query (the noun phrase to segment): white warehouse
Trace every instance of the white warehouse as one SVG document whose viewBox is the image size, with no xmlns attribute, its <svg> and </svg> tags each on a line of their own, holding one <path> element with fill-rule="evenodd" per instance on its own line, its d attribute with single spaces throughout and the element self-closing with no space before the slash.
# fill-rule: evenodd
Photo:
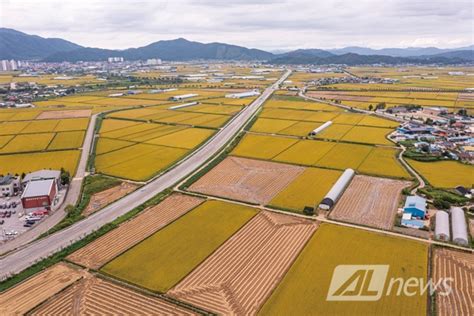
<svg viewBox="0 0 474 316">
<path fill-rule="evenodd" d="M 449 216 L 448 212 L 443 211 L 437 211 L 436 214 L 436 219 L 435 224 L 436 222 L 435 231 L 435 238 L 439 240 L 448 241 L 450 240 Z"/>
<path fill-rule="evenodd" d="M 251 97 L 260 95 L 260 92 L 256 89 L 253 90 L 239 93 L 226 94 L 225 97 L 228 98 L 240 99 L 241 98 Z"/>
<path fill-rule="evenodd" d="M 465 217 L 464 212 L 461 208 L 457 207 L 453 207 L 451 210 L 451 214 L 452 234 L 453 242 L 457 244 L 466 246 L 468 243 L 467 226 Z"/>
<path fill-rule="evenodd" d="M 353 169 L 346 169 L 333 186 L 319 205 L 319 208 L 326 210 L 330 209 L 336 202 L 341 195 L 352 179 L 354 177 L 355 173 Z"/>
<path fill-rule="evenodd" d="M 199 96 L 198 94 L 182 94 L 184 95 L 179 95 L 170 97 L 170 100 L 175 101 L 180 101 L 182 100 L 191 98 Z"/>
</svg>

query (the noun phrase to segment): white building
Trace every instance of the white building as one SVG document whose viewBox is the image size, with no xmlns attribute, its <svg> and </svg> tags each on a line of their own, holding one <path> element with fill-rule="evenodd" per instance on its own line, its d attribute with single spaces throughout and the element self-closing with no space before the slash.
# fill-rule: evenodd
<svg viewBox="0 0 474 316">
<path fill-rule="evenodd" d="M 170 97 L 170 100 L 175 101 L 180 101 L 186 99 L 193 98 L 199 96 L 198 94 L 185 94 L 181 95 L 178 95 Z"/>
<path fill-rule="evenodd" d="M 15 191 L 19 188 L 19 181 L 18 177 L 15 177 L 11 175 L 7 175 L 3 177 L 0 177 L 0 196 L 9 196 L 13 195 Z"/>
<path fill-rule="evenodd" d="M 155 58 L 151 59 L 147 59 L 146 61 L 146 65 L 160 65 L 162 64 L 162 60 L 158 58 Z"/>
<path fill-rule="evenodd" d="M 1 60 L 0 63 L 0 71 L 13 71 L 18 69 L 18 65 L 17 61 L 13 60 Z"/>
<path fill-rule="evenodd" d="M 124 60 L 124 58 L 122 57 L 109 57 L 108 60 L 109 63 L 114 63 L 123 62 Z"/>
<path fill-rule="evenodd" d="M 256 89 L 253 90 L 239 93 L 226 94 L 225 97 L 228 98 L 240 99 L 241 98 L 251 97 L 260 95 L 260 92 Z"/>
</svg>

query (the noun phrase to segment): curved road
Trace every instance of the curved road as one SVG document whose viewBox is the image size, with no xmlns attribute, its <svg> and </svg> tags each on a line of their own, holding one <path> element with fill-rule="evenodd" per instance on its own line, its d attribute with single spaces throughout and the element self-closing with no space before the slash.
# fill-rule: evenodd
<svg viewBox="0 0 474 316">
<path fill-rule="evenodd" d="M 261 106 L 289 75 L 292 71 L 288 70 L 278 81 L 264 91 L 257 99 L 238 114 L 198 150 L 179 163 L 172 169 L 138 190 L 83 220 L 63 230 L 32 243 L 21 249 L 11 253 L 0 259 L 0 281 L 27 268 L 36 262 L 57 252 L 89 234 L 145 202 L 167 188 L 171 187 L 220 152 L 225 145 L 234 138 L 237 134 L 254 115 Z"/>
</svg>

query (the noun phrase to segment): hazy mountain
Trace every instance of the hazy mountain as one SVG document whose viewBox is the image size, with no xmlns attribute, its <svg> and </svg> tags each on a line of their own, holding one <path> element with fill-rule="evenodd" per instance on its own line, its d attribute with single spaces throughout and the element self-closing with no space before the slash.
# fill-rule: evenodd
<svg viewBox="0 0 474 316">
<path fill-rule="evenodd" d="M 449 52 L 465 50 L 474 50 L 474 45 L 471 46 L 452 49 L 441 49 L 434 47 L 416 48 L 418 47 L 400 48 L 393 48 L 375 49 L 353 46 L 355 47 L 347 47 L 339 49 L 329 49 L 326 51 L 337 55 L 341 55 L 349 53 L 353 53 L 361 55 L 383 55 L 395 57 L 411 57 L 422 56 L 435 55 Z"/>
<path fill-rule="evenodd" d="M 407 63 L 460 63 L 473 61 L 474 45 L 460 49 L 439 49 L 434 47 L 422 48 L 389 48 L 377 50 L 360 47 L 348 47 L 341 49 L 326 50 L 316 49 L 300 49 L 276 55 L 266 51 L 221 43 L 210 43 L 206 44 L 187 40 L 182 38 L 171 40 L 158 41 L 142 47 L 117 50 L 84 47 L 61 39 L 51 38 L 52 39 L 27 34 L 10 29 L 0 28 L 0 59 L 36 59 L 54 62 L 68 61 L 72 62 L 81 61 L 103 61 L 110 57 L 123 57 L 127 60 L 142 60 L 152 58 L 160 58 L 164 60 L 179 61 L 200 59 L 205 60 L 264 60 L 284 64 L 344 64 L 351 65 L 384 63 L 388 64 Z"/>
<path fill-rule="evenodd" d="M 313 64 L 317 65 L 332 64 L 357 65 L 389 64 L 405 64 L 409 63 L 418 64 L 428 64 L 437 63 L 442 64 L 465 63 L 470 60 L 454 56 L 452 57 L 445 56 L 407 57 L 396 57 L 380 55 L 362 55 L 353 53 L 349 53 L 341 55 L 335 55 L 324 57 L 312 56 L 303 52 L 301 53 L 297 53 L 281 55 L 271 60 L 270 62 L 276 64 Z"/>
<path fill-rule="evenodd" d="M 123 57 L 127 60 L 140 60 L 152 58 L 159 58 L 166 60 L 180 61 L 198 59 L 210 60 L 214 59 L 223 60 L 267 60 L 272 58 L 273 54 L 257 49 L 250 49 L 239 46 L 220 43 L 212 43 L 206 44 L 189 41 L 182 38 L 173 40 L 159 41 L 142 47 L 119 50 L 110 50 L 95 48 L 82 48 L 72 51 L 53 54 L 44 59 L 46 61 L 53 61 L 57 62 L 62 61 L 94 61 L 105 60 L 109 57 L 114 56 L 119 56 Z"/>
<path fill-rule="evenodd" d="M 473 62 L 474 60 L 474 50 L 459 50 L 455 51 L 451 51 L 438 54 L 434 55 L 424 56 L 426 58 L 438 57 L 453 58 L 458 58 Z"/>
<path fill-rule="evenodd" d="M 0 28 L 0 59 L 41 59 L 55 53 L 69 51 L 81 48 L 81 46 L 62 39 L 54 38 L 44 38 L 39 36 L 26 34 L 12 29 L 4 28 Z"/>
</svg>

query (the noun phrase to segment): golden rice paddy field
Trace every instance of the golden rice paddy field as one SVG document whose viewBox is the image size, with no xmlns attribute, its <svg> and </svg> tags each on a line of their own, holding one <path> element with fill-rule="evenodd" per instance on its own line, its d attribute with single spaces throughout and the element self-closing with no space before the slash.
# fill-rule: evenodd
<svg viewBox="0 0 474 316">
<path fill-rule="evenodd" d="M 50 75 L 28 76 L 20 76 L 17 74 L 12 75 L 0 75 L 0 84 L 12 83 L 13 82 L 19 83 L 26 82 L 34 82 L 39 85 L 44 85 L 48 86 L 57 85 L 66 86 L 87 85 L 104 83 L 105 82 L 92 75 L 75 76 L 70 79 L 60 79 L 61 75 Z"/>
<path fill-rule="evenodd" d="M 43 111 L 33 110 L 9 110 L 0 112 L 0 173 L 4 174 L 9 173 L 18 173 L 29 172 L 41 169 L 50 168 L 58 169 L 63 168 L 73 174 L 76 168 L 85 133 L 89 122 L 89 118 L 42 119 L 37 117 L 42 115 Z M 57 113 L 49 110 L 48 115 L 54 117 Z M 64 116 L 64 112 L 59 114 Z"/>
<path fill-rule="evenodd" d="M 390 92 L 370 91 L 312 91 L 307 94 L 313 97 L 324 99 L 330 101 L 334 101 L 338 100 L 341 104 L 356 108 L 367 110 L 373 109 L 380 103 L 385 103 L 386 108 L 404 105 L 416 105 L 424 107 L 434 107 L 461 108 L 474 108 L 474 102 L 463 97 L 464 93 L 431 92 L 433 93 L 423 92 L 406 92 L 388 91 Z"/>
<path fill-rule="evenodd" d="M 328 72 L 326 73 L 316 73 L 300 72 L 294 71 L 287 80 L 288 82 L 285 83 L 286 86 L 297 87 L 302 87 L 306 85 L 308 83 L 314 80 L 322 78 L 331 78 L 342 77 L 347 76 L 343 73 Z"/>
<path fill-rule="evenodd" d="M 117 177 L 139 181 L 147 180 L 166 169 L 182 158 L 214 134 L 215 130 L 209 129 L 141 122 L 112 119 L 105 119 L 102 123 L 96 148 L 95 168 L 97 172 Z"/>
<path fill-rule="evenodd" d="M 455 161 L 424 162 L 407 159 L 408 163 L 425 179 L 434 187 L 445 188 L 453 188 L 460 185 L 470 188 L 474 185 L 474 166 L 460 163 Z"/>
<path fill-rule="evenodd" d="M 326 299 L 335 267 L 339 265 L 389 265 L 387 280 L 394 278 L 415 278 L 427 281 L 428 275 L 428 245 L 409 240 L 351 228 L 323 223 L 315 233 L 270 297 L 259 311 L 259 315 L 341 315 L 345 314 L 358 315 L 369 315 L 373 314 L 388 315 L 426 315 L 427 305 L 427 297 L 426 293 L 415 292 L 413 296 L 403 295 L 397 295 L 397 286 L 388 291 L 389 282 L 386 282 L 379 300 L 369 301 L 330 301 Z"/>
<path fill-rule="evenodd" d="M 304 140 L 267 135 L 251 134 L 246 134 L 231 154 L 237 156 L 283 162 L 293 164 L 322 167 L 339 170 L 343 170 L 347 168 L 352 168 L 366 174 L 399 178 L 412 178 L 409 174 L 394 157 L 398 154 L 398 149 L 387 147 L 377 147 L 370 145 L 365 145 L 349 143 L 341 143 L 312 140 Z"/>
<path fill-rule="evenodd" d="M 189 273 L 246 223 L 257 214 L 256 210 L 249 207 L 217 201 L 207 201 L 197 207 L 137 245 L 127 251 L 100 269 L 105 273 L 156 292 L 165 292 L 175 285 Z"/>
<path fill-rule="evenodd" d="M 343 172 L 340 171 L 316 168 L 307 168 L 294 180 L 284 189 L 273 198 L 269 203 L 270 205 L 292 210 L 303 210 L 305 206 L 313 207 L 317 204 L 322 201 L 324 197 Z"/>
</svg>

